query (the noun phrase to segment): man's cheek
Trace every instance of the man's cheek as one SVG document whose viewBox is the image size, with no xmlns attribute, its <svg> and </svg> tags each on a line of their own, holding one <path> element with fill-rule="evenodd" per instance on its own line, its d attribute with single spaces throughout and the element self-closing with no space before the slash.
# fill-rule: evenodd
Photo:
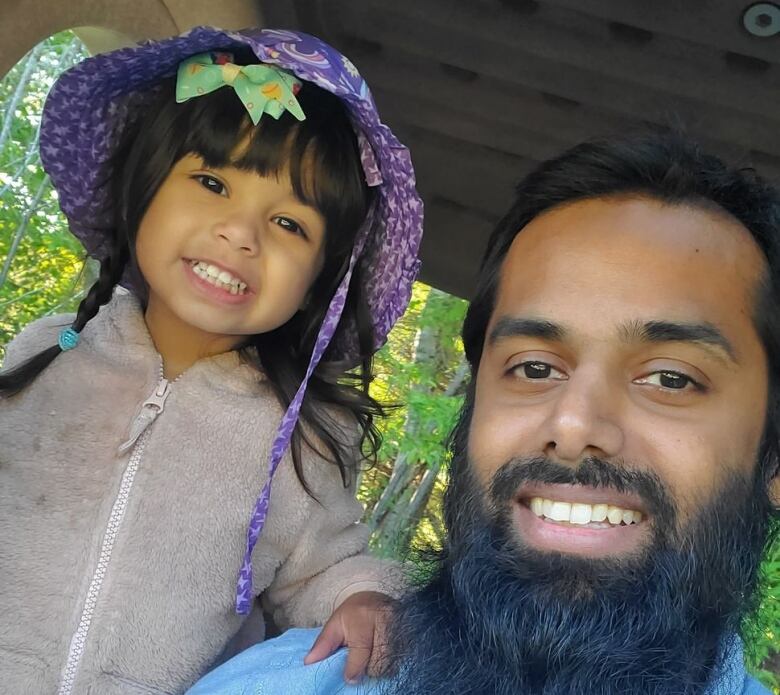
<svg viewBox="0 0 780 695">
<path fill-rule="evenodd" d="M 709 499 L 713 490 L 714 460 L 710 451 L 711 445 L 702 434 L 693 434 L 689 431 L 677 431 L 667 423 L 651 422 L 640 428 L 633 429 L 625 454 L 628 460 L 640 461 L 658 477 L 677 506 L 680 514 L 687 513 L 687 508 L 698 499 Z"/>
<path fill-rule="evenodd" d="M 482 487 L 487 487 L 491 482 L 496 471 L 508 461 L 518 456 L 528 453 L 523 437 L 522 429 L 517 421 L 513 419 L 504 419 L 498 414 L 492 415 L 488 412 L 482 420 L 475 417 L 472 423 L 468 444 L 468 451 L 477 479 Z"/>
<path fill-rule="evenodd" d="M 497 470 L 509 460 L 520 457 L 542 455 L 544 451 L 544 444 L 540 438 L 544 416 L 538 409 L 487 400 L 480 404 L 479 399 L 475 404 L 475 408 L 469 433 L 468 449 L 478 477 L 482 484 L 487 484 Z"/>
</svg>

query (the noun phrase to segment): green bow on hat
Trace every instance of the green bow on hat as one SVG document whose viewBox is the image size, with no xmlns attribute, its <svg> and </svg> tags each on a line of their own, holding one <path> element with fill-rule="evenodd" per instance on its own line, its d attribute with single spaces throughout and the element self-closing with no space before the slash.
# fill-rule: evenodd
<svg viewBox="0 0 780 695">
<path fill-rule="evenodd" d="M 226 85 L 231 85 L 246 108 L 252 121 L 256 126 L 264 113 L 270 114 L 275 120 L 288 110 L 299 122 L 305 120 L 305 116 L 295 95 L 303 84 L 290 73 L 275 66 L 266 64 L 256 64 L 241 66 L 231 63 L 232 55 L 225 53 L 205 53 L 190 57 L 179 65 L 177 77 L 176 94 L 176 102 L 181 103 L 189 99 L 209 93 Z"/>
</svg>

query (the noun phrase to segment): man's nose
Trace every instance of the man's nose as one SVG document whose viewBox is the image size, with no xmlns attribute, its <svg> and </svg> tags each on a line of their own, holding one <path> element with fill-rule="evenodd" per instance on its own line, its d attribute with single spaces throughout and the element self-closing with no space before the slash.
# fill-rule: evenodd
<svg viewBox="0 0 780 695">
<path fill-rule="evenodd" d="M 596 374 L 575 374 L 562 387 L 544 426 L 545 454 L 564 463 L 576 463 L 586 456 L 613 457 L 620 454 L 624 443 L 624 430 L 620 417 L 620 399 L 618 393 L 611 389 L 606 379 Z"/>
<path fill-rule="evenodd" d="M 262 233 L 261 226 L 256 220 L 248 216 L 234 215 L 232 217 L 222 220 L 214 224 L 213 233 L 219 242 L 228 244 L 232 251 L 251 256 L 255 255 L 260 251 Z"/>
</svg>

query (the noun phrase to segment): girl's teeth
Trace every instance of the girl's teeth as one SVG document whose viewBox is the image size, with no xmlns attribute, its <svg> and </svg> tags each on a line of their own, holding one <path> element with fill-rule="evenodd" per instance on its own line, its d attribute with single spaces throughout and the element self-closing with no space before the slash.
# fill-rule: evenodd
<svg viewBox="0 0 780 695">
<path fill-rule="evenodd" d="M 536 516 L 554 521 L 580 525 L 596 524 L 600 527 L 605 527 L 605 521 L 614 526 L 637 524 L 641 522 L 643 517 L 641 512 L 621 508 L 601 503 L 592 505 L 583 503 L 572 503 L 551 500 L 545 498 L 535 497 L 530 500 L 529 507 Z"/>
<path fill-rule="evenodd" d="M 243 295 L 247 288 L 247 284 L 239 280 L 226 271 L 220 269 L 214 265 L 205 263 L 197 260 L 191 260 L 190 263 L 194 273 L 208 282 L 228 292 L 232 295 Z"/>
</svg>

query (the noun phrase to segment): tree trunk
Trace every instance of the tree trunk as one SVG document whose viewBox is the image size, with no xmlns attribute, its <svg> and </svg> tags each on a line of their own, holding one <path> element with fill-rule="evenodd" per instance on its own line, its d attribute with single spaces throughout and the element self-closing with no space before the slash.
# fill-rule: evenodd
<svg viewBox="0 0 780 695">
<path fill-rule="evenodd" d="M 375 531 L 382 522 L 388 512 L 394 503 L 396 496 L 414 479 L 414 468 L 409 464 L 405 455 L 401 454 L 396 459 L 391 476 L 387 484 L 373 510 L 368 523 L 371 530 Z M 406 427 L 403 432 L 407 432 Z"/>
<path fill-rule="evenodd" d="M 368 524 L 374 532 L 382 525 L 384 519 L 390 510 L 396 503 L 398 497 L 413 480 L 416 475 L 416 463 L 410 463 L 405 455 L 401 454 L 396 459 L 390 479 L 372 512 Z M 416 335 L 412 362 L 426 361 L 433 358 L 436 353 L 437 337 L 434 329 L 430 326 L 424 326 Z M 416 418 L 412 411 L 408 410 L 403 429 L 403 438 L 414 437 L 418 429 Z M 430 391 L 430 385 L 417 384 L 411 389 L 418 392 Z M 421 313 L 421 317 L 425 314 L 430 299 L 430 295 Z"/>
<path fill-rule="evenodd" d="M 405 551 L 405 544 L 407 517 L 407 512 L 410 501 L 414 493 L 413 485 L 407 485 L 401 492 L 396 501 L 385 516 L 376 536 L 376 544 L 385 555 L 397 556 Z"/>
<path fill-rule="evenodd" d="M 458 366 L 445 391 L 445 396 L 452 397 L 458 394 L 470 373 L 470 366 L 464 354 L 462 355 Z"/>
<path fill-rule="evenodd" d="M 423 517 L 435 485 L 441 466 L 440 462 L 429 465 L 411 499 L 405 512 L 404 522 L 399 531 L 399 545 L 404 548 L 408 547 L 414 533 Z"/>
<path fill-rule="evenodd" d="M 409 461 L 406 455 L 400 455 L 396 460 L 390 480 L 372 514 L 369 524 L 373 532 L 377 546 L 390 553 L 397 550 L 405 551 L 426 509 L 443 463 L 441 459 L 433 461 Z M 464 355 L 444 391 L 443 396 L 454 397 L 460 390 L 469 373 L 469 366 Z M 435 330 L 423 340 L 421 336 L 417 341 L 416 360 L 421 344 L 427 350 L 432 346 L 437 346 L 439 338 Z M 415 436 L 420 430 L 411 424 L 414 415 L 410 414 L 407 418 L 408 426 L 404 428 L 403 437 Z M 414 390 L 432 390 L 419 384 Z M 419 478 L 422 473 L 422 477 L 415 490 L 414 482 Z M 425 359 L 431 359 L 429 351 Z"/>
</svg>

